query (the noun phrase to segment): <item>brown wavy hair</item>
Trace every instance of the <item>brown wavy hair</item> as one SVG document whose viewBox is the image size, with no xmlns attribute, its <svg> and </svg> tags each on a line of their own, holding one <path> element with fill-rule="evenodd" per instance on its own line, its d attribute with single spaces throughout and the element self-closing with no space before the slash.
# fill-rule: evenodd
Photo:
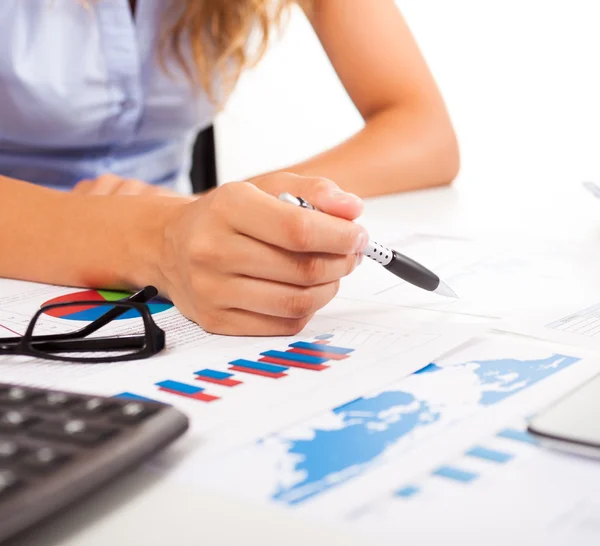
<svg viewBox="0 0 600 546">
<path fill-rule="evenodd" d="M 162 60 L 165 53 L 173 54 L 191 81 L 199 83 L 213 100 L 220 103 L 232 90 L 244 69 L 255 65 L 264 54 L 274 29 L 282 20 L 282 16 L 292 4 L 297 3 L 307 12 L 310 8 L 313 0 L 171 0 L 171 20 L 167 21 L 162 33 L 161 48 Z M 218 93 L 213 83 L 218 79 L 219 83 Z"/>
<path fill-rule="evenodd" d="M 192 83 L 201 85 L 215 103 L 221 104 L 234 87 L 244 69 L 255 65 L 265 53 L 274 28 L 282 21 L 282 17 L 290 6 L 297 3 L 309 14 L 314 0 L 171 0 L 159 44 L 159 57 L 162 65 L 166 68 L 166 57 L 172 54 Z M 88 10 L 91 3 L 105 0 L 79 0 Z M 215 85 L 217 80 L 219 84 L 218 90 Z"/>
</svg>

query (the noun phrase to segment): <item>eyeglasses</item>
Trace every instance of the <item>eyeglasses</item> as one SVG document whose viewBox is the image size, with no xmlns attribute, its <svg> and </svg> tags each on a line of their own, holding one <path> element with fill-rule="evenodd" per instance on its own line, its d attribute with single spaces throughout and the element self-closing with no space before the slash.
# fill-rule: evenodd
<svg viewBox="0 0 600 546">
<path fill-rule="evenodd" d="M 123 300 L 117 301 L 95 301 L 91 300 L 50 304 L 39 309 L 31 320 L 23 337 L 0 338 L 0 355 L 26 356 L 68 362 L 99 363 L 126 361 L 147 358 L 163 350 L 165 346 L 165 332 L 157 326 L 146 303 L 159 294 L 154 286 L 148 286 Z M 142 319 L 133 321 L 121 335 L 111 334 L 103 329 L 115 320 L 121 318 Z M 63 321 L 60 329 L 67 328 L 72 322 L 74 330 L 58 334 L 47 334 L 51 326 L 55 326 L 57 317 L 72 317 Z M 95 319 L 82 328 L 76 329 L 81 321 L 91 317 Z"/>
</svg>

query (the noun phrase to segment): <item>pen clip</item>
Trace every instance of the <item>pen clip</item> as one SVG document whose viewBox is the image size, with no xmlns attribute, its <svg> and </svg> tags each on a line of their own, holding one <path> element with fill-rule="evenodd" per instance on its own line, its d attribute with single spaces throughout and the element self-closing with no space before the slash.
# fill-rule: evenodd
<svg viewBox="0 0 600 546">
<path fill-rule="evenodd" d="M 305 208 L 311 210 L 317 210 L 315 207 L 302 198 L 301 197 L 297 197 L 298 200 L 300 204 L 298 205 L 301 206 L 303 208 Z"/>
</svg>

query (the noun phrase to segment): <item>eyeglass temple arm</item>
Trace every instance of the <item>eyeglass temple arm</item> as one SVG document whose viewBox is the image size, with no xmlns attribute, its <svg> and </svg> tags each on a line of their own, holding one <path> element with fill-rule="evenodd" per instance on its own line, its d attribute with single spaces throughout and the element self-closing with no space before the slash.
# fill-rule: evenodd
<svg viewBox="0 0 600 546">
<path fill-rule="evenodd" d="M 71 339 L 73 340 L 54 341 L 34 343 L 33 346 L 36 351 L 52 353 L 59 352 L 87 352 L 92 351 L 97 352 L 108 351 L 141 349 L 145 346 L 146 340 L 146 336 L 132 336 L 112 338 Z"/>
<path fill-rule="evenodd" d="M 130 309 L 118 306 L 109 310 L 100 317 L 76 332 L 71 333 L 69 337 L 85 337 L 97 331 L 109 323 L 130 310 Z M 146 287 L 130 296 L 124 301 L 129 302 L 146 303 L 150 300 L 158 295 L 158 290 L 153 286 L 146 286 Z"/>
</svg>

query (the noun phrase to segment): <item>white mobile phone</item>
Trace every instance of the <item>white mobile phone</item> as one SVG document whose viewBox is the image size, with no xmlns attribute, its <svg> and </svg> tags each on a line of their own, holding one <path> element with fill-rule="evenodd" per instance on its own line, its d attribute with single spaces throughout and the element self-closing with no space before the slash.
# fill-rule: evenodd
<svg viewBox="0 0 600 546">
<path fill-rule="evenodd" d="M 530 422 L 528 429 L 541 443 L 555 449 L 589 457 L 600 459 L 600 374 L 568 394 L 534 417 Z"/>
</svg>

